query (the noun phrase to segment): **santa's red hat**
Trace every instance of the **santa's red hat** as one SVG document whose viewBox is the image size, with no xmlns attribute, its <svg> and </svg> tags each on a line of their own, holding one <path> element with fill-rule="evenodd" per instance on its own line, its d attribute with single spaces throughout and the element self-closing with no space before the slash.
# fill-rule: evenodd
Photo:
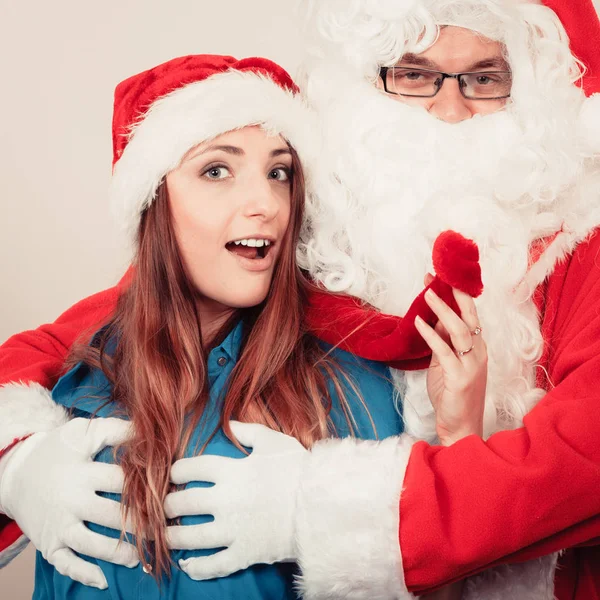
<svg viewBox="0 0 600 600">
<path fill-rule="evenodd" d="M 588 96 L 600 93 L 600 20 L 592 0 L 544 0 L 544 4 L 555 12 L 561 21 L 569 36 L 572 53 L 583 63 L 586 69 L 582 82 L 583 88 Z"/>
<path fill-rule="evenodd" d="M 569 35 L 571 51 L 584 65 L 585 71 L 582 81 L 582 87 L 588 97 L 581 110 L 579 121 L 579 129 L 581 137 L 590 152 L 600 153 L 600 19 L 592 0 L 544 0 L 544 4 L 553 10 L 558 16 Z"/>
<path fill-rule="evenodd" d="M 223 133 L 251 125 L 260 125 L 272 134 L 280 134 L 295 148 L 307 169 L 314 154 L 315 136 L 311 120 L 312 116 L 306 108 L 291 77 L 284 69 L 268 59 L 260 58 L 236 59 L 230 56 L 192 55 L 174 59 L 129 78 L 118 85 L 115 92 L 113 124 L 113 177 L 111 187 L 111 203 L 118 219 L 132 234 L 136 229 L 142 212 L 153 200 L 158 187 L 167 173 L 176 168 L 186 153 L 195 146 Z"/>
</svg>

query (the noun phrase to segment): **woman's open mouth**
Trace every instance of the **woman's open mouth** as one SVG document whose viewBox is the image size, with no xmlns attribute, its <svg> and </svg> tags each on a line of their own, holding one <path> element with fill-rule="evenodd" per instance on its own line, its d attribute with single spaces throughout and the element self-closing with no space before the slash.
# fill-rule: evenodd
<svg viewBox="0 0 600 600">
<path fill-rule="evenodd" d="M 258 260 L 265 259 L 272 250 L 274 246 L 274 242 L 265 238 L 247 238 L 228 242 L 226 245 L 226 249 L 230 252 L 242 258 L 253 260 Z"/>
</svg>

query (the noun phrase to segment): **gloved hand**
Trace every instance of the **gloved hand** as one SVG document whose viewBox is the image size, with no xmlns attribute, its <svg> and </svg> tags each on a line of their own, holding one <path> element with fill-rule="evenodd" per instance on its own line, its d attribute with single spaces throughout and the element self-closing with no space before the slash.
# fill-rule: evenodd
<svg viewBox="0 0 600 600">
<path fill-rule="evenodd" d="M 74 552 L 133 568 L 140 562 L 133 545 L 92 532 L 83 522 L 87 521 L 118 530 L 122 527 L 120 503 L 98 496 L 95 492 L 122 493 L 123 473 L 119 466 L 93 462 L 95 455 L 106 446 L 114 446 L 128 440 L 131 425 L 123 420 L 111 418 L 89 420 L 77 418 L 51 431 L 35 433 L 16 447 L 7 458 L 7 462 L 0 481 L 0 507 L 11 519 L 15 520 L 23 532 L 59 573 L 86 585 L 102 589 L 107 588 L 107 583 L 100 567 L 77 556 Z"/>
<path fill-rule="evenodd" d="M 244 447 L 252 447 L 252 453 L 247 458 L 237 459 L 207 455 L 179 460 L 172 466 L 171 477 L 172 483 L 183 484 L 193 481 L 213 482 L 215 486 L 208 488 L 194 488 L 170 493 L 165 500 L 166 517 L 173 518 L 191 515 L 214 515 L 214 521 L 206 524 L 168 527 L 168 542 L 172 549 L 205 549 L 226 547 L 226 549 L 207 557 L 196 557 L 179 561 L 180 566 L 192 579 L 201 580 L 225 576 L 257 563 L 268 564 L 296 559 L 294 527 L 296 496 L 304 463 L 309 453 L 296 439 L 259 425 L 231 422 L 232 432 Z"/>
</svg>

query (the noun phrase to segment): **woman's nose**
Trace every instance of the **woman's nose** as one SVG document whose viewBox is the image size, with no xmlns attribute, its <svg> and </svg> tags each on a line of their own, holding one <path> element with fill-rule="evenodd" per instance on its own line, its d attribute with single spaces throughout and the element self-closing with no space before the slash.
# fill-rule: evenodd
<svg viewBox="0 0 600 600">
<path fill-rule="evenodd" d="M 280 199 L 277 193 L 273 188 L 273 185 L 263 174 L 262 181 L 254 181 L 246 193 L 244 212 L 246 216 L 263 218 L 265 220 L 270 220 L 276 217 L 279 212 L 280 206 Z"/>
</svg>

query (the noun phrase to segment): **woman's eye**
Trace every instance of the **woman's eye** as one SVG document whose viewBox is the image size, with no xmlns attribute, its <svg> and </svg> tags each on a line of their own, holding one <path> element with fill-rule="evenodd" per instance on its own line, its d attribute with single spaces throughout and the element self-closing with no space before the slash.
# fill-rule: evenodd
<svg viewBox="0 0 600 600">
<path fill-rule="evenodd" d="M 214 166 L 209 168 L 202 173 L 203 176 L 213 180 L 225 179 L 231 175 L 229 169 L 223 166 Z"/>
<path fill-rule="evenodd" d="M 273 169 L 269 172 L 268 178 L 279 181 L 288 181 L 290 178 L 290 173 L 289 169 L 282 167 Z"/>
</svg>

